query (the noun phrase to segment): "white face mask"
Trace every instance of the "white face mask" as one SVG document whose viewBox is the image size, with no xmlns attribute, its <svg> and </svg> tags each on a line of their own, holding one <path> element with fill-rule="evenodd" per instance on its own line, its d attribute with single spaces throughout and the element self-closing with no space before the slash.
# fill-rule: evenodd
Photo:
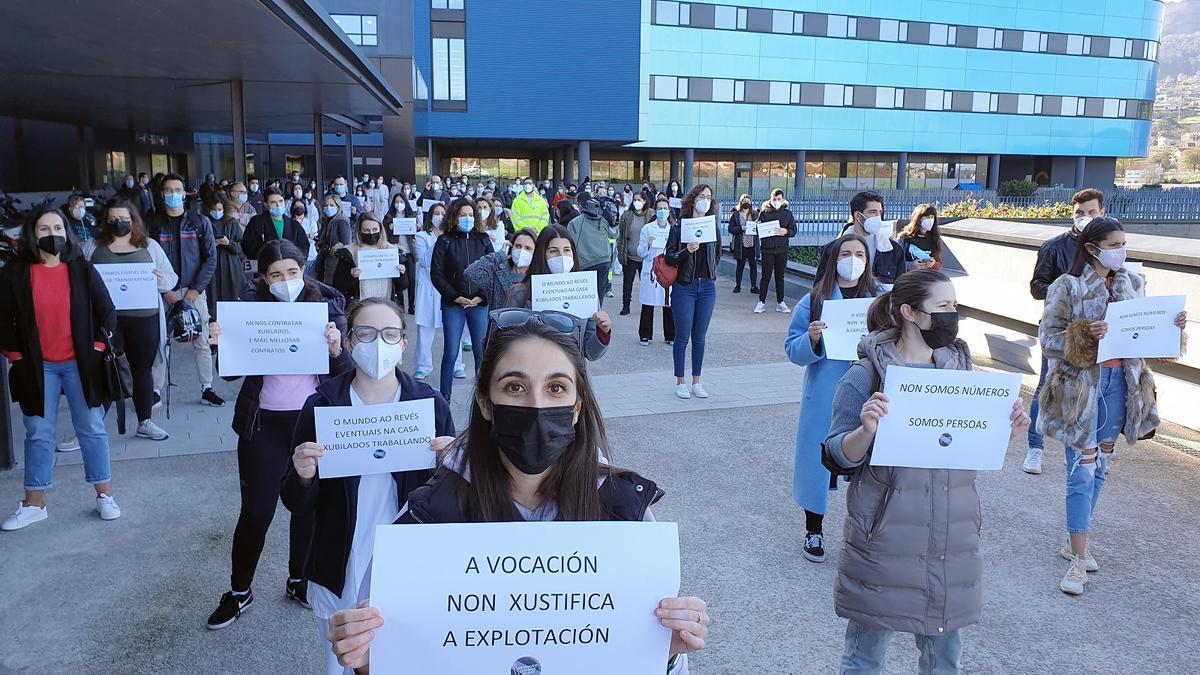
<svg viewBox="0 0 1200 675">
<path fill-rule="evenodd" d="M 524 191 L 527 193 L 532 193 L 534 190 L 534 186 L 531 184 L 526 184 L 524 187 Z"/>
<path fill-rule="evenodd" d="M 919 225 L 922 231 L 927 232 L 931 230 L 934 224 L 934 218 L 930 217 L 925 217 L 920 220 Z"/>
<path fill-rule="evenodd" d="M 882 219 L 878 216 L 874 216 L 865 219 L 863 223 L 863 229 L 868 233 L 873 235 L 879 232 L 882 227 Z"/>
<path fill-rule="evenodd" d="M 547 265 L 551 273 L 558 274 L 568 273 L 572 271 L 574 263 L 574 258 L 563 255 L 547 259 Z"/>
<path fill-rule="evenodd" d="M 708 214 L 707 213 L 711 205 L 710 200 L 701 198 L 694 201 L 694 213 L 700 215 Z"/>
<path fill-rule="evenodd" d="M 771 205 L 772 203 L 772 207 L 776 210 L 782 209 L 784 203 L 780 200 L 772 200 Z"/>
<path fill-rule="evenodd" d="M 303 278 L 297 278 L 284 281 L 274 282 L 270 284 L 269 288 L 271 293 L 282 302 L 294 302 L 303 290 L 305 282 Z"/>
<path fill-rule="evenodd" d="M 486 219 L 490 216 L 491 212 L 490 208 L 480 208 L 480 216 L 482 219 Z"/>
<path fill-rule="evenodd" d="M 1077 233 L 1082 232 L 1083 229 L 1090 223 L 1093 218 L 1089 216 L 1082 216 L 1074 218 L 1074 229 Z"/>
<path fill-rule="evenodd" d="M 867 264 L 861 258 L 855 257 L 847 257 L 838 261 L 837 266 L 838 275 L 844 280 L 850 282 L 856 281 L 861 277 L 865 270 Z"/>
<path fill-rule="evenodd" d="M 1123 246 L 1118 249 L 1099 249 L 1097 254 L 1094 257 L 1098 260 L 1101 265 L 1110 270 L 1117 270 L 1123 268 L 1126 260 L 1127 252 L 1127 248 Z"/>
<path fill-rule="evenodd" d="M 441 228 L 442 224 L 444 220 L 444 215 L 434 215 L 431 219 L 431 224 L 436 228 Z"/>
<path fill-rule="evenodd" d="M 643 210 L 645 203 L 641 200 L 634 200 L 633 203 L 633 208 L 637 211 Z"/>
<path fill-rule="evenodd" d="M 384 342 L 381 335 L 371 342 L 360 342 L 355 345 L 351 352 L 352 359 L 358 369 L 368 376 L 375 380 L 381 380 L 389 373 L 394 371 L 402 362 L 403 348 L 403 342 L 394 345 Z"/>
<path fill-rule="evenodd" d="M 518 248 L 514 248 L 512 251 L 512 260 L 515 267 L 520 268 L 525 268 L 529 266 L 532 261 L 533 253 L 527 250 Z"/>
</svg>

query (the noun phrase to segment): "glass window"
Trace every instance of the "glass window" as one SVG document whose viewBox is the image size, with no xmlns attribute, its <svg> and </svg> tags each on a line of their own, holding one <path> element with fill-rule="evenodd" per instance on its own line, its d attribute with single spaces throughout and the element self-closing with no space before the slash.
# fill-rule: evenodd
<svg viewBox="0 0 1200 675">
<path fill-rule="evenodd" d="M 1123 38 L 1117 38 L 1115 37 L 1110 39 L 1109 46 L 1108 56 L 1120 58 L 1124 57 L 1126 49 L 1126 40 Z"/>
<path fill-rule="evenodd" d="M 354 44 L 362 46 L 377 46 L 377 15 L 360 15 L 330 14 L 331 18 Z"/>
<path fill-rule="evenodd" d="M 1127 117 L 1127 101 L 1121 100 L 1119 104 L 1118 117 Z"/>
<path fill-rule="evenodd" d="M 1083 54 L 1090 54 L 1091 50 L 1091 37 L 1084 36 L 1083 41 Z"/>
<path fill-rule="evenodd" d="M 848 88 L 837 84 L 825 84 L 824 105 L 829 106 L 842 106 L 844 98 L 844 90 Z"/>
<path fill-rule="evenodd" d="M 738 11 L 736 7 L 719 5 L 715 7 L 714 16 L 714 25 L 716 29 L 735 30 L 739 27 L 737 19 Z"/>
<path fill-rule="evenodd" d="M 885 108 L 889 109 L 894 107 L 896 96 L 896 89 L 891 87 L 876 87 L 875 108 Z"/>
<path fill-rule="evenodd" d="M 942 110 L 948 110 L 952 109 L 953 93 L 949 91 L 945 91 L 943 97 L 943 101 Z"/>
<path fill-rule="evenodd" d="M 847 17 L 839 15 L 829 15 L 828 22 L 827 33 L 828 37 L 842 38 L 847 37 Z"/>
<path fill-rule="evenodd" d="M 908 22 L 900 22 L 899 27 L 899 42 L 908 42 Z"/>
<path fill-rule="evenodd" d="M 772 32 L 777 33 L 792 34 L 794 29 L 794 21 L 792 12 L 784 10 L 774 10 L 772 14 Z"/>
<path fill-rule="evenodd" d="M 1103 116 L 1107 118 L 1119 117 L 1120 99 L 1110 99 L 1104 99 L 1103 108 Z"/>
<path fill-rule="evenodd" d="M 1034 107 L 1034 114 L 1042 114 L 1043 102 L 1043 96 L 1035 96 Z"/>
<path fill-rule="evenodd" d="M 944 24 L 931 24 L 929 28 L 929 44 L 934 45 L 946 45 L 948 42 L 948 26 Z"/>
<path fill-rule="evenodd" d="M 993 49 L 996 39 L 996 30 L 992 28 L 980 27 L 977 33 L 977 47 L 983 49 Z"/>
<path fill-rule="evenodd" d="M 790 83 L 790 103 L 799 103 L 801 99 L 801 85 L 798 83 Z"/>
<path fill-rule="evenodd" d="M 658 0 L 656 7 L 656 22 L 661 25 L 679 25 L 679 3 L 671 0 Z"/>
<path fill-rule="evenodd" d="M 744 8 L 737 8 L 737 30 L 745 30 L 747 26 L 748 11 Z"/>
<path fill-rule="evenodd" d="M 677 78 L 670 76 L 655 75 L 653 81 L 653 98 L 669 100 L 676 98 L 677 86 Z"/>
<path fill-rule="evenodd" d="M 990 108 L 990 95 L 985 92 L 973 92 L 972 109 L 973 112 L 988 112 Z"/>
<path fill-rule="evenodd" d="M 745 98 L 745 82 L 740 80 L 735 82 L 734 95 L 734 100 L 740 102 L 744 102 Z"/>
<path fill-rule="evenodd" d="M 1042 33 L 1030 31 L 1025 31 L 1023 34 L 1022 50 L 1026 52 L 1040 52 L 1042 41 Z"/>
<path fill-rule="evenodd" d="M 957 28 L 954 26 L 949 26 L 947 36 L 947 44 L 952 45 L 956 44 L 957 32 Z"/>
<path fill-rule="evenodd" d="M 722 79 L 714 79 L 712 82 L 712 101 L 717 102 L 734 102 L 734 80 Z"/>
<path fill-rule="evenodd" d="M 1035 96 L 1031 95 L 1024 94 L 1018 95 L 1017 108 L 1018 114 L 1034 114 L 1034 102 Z"/>
<path fill-rule="evenodd" d="M 431 8 L 436 9 L 443 9 L 460 10 L 464 9 L 464 0 L 432 0 Z"/>
<path fill-rule="evenodd" d="M 449 100 L 449 50 L 447 38 L 433 38 L 433 66 L 434 98 L 438 100 Z"/>
<path fill-rule="evenodd" d="M 926 92 L 924 109 L 929 110 L 943 110 L 943 96 L 944 92 L 941 90 L 927 90 Z"/>
<path fill-rule="evenodd" d="M 989 111 L 992 112 L 996 112 L 998 109 L 999 95 L 994 93 L 990 94 Z"/>
<path fill-rule="evenodd" d="M 847 20 L 847 37 L 857 37 L 857 19 L 852 17 Z"/>
<path fill-rule="evenodd" d="M 1061 114 L 1065 116 L 1075 116 L 1077 113 L 1077 109 L 1082 100 L 1076 97 L 1070 96 L 1064 96 L 1062 99 L 1062 103 Z"/>
<path fill-rule="evenodd" d="M 450 88 L 450 100 L 466 101 L 465 81 L 466 79 L 465 39 L 449 39 L 449 66 Z"/>
<path fill-rule="evenodd" d="M 678 78 L 677 87 L 677 98 L 685 100 L 688 98 L 688 87 L 689 83 L 688 78 Z"/>
<path fill-rule="evenodd" d="M 844 91 L 843 106 L 853 106 L 854 87 L 852 86 L 845 86 Z"/>
<path fill-rule="evenodd" d="M 880 30 L 879 39 L 883 41 L 889 41 L 894 42 L 900 39 L 899 31 L 900 21 L 889 19 L 884 19 L 880 21 Z"/>
<path fill-rule="evenodd" d="M 794 14 L 794 21 L 793 32 L 796 34 L 802 34 L 804 29 L 804 15 L 798 12 Z"/>
<path fill-rule="evenodd" d="M 1083 53 L 1084 49 L 1084 37 L 1077 35 L 1067 35 L 1067 53 L 1070 54 L 1079 55 Z"/>
</svg>

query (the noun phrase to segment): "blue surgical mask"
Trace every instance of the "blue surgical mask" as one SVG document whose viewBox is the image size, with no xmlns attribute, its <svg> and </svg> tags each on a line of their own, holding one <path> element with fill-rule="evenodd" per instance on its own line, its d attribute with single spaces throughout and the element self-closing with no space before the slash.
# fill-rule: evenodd
<svg viewBox="0 0 1200 675">
<path fill-rule="evenodd" d="M 347 193 L 347 185 L 335 185 L 335 192 L 340 196 L 345 196 Z"/>
<path fill-rule="evenodd" d="M 219 221 L 223 220 L 224 216 L 224 211 L 219 211 L 214 210 L 209 212 L 210 217 L 215 221 Z"/>
<path fill-rule="evenodd" d="M 658 209 L 656 212 L 656 216 L 659 222 L 666 222 L 670 215 L 670 209 Z"/>
<path fill-rule="evenodd" d="M 248 201 L 248 195 L 244 193 L 238 195 L 238 199 L 239 203 L 244 204 Z"/>
<path fill-rule="evenodd" d="M 183 194 L 173 193 L 163 195 L 164 204 L 167 208 L 172 210 L 182 208 L 184 203 L 184 198 Z"/>
<path fill-rule="evenodd" d="M 324 207 L 323 211 L 326 216 L 330 218 L 336 216 L 340 210 L 337 206 L 330 205 Z"/>
<path fill-rule="evenodd" d="M 272 217 L 277 218 L 282 218 L 286 212 L 285 207 L 281 206 L 277 207 L 269 207 L 269 211 Z"/>
<path fill-rule="evenodd" d="M 459 231 L 466 233 L 471 231 L 475 226 L 475 221 L 473 216 L 460 216 L 457 224 Z"/>
</svg>

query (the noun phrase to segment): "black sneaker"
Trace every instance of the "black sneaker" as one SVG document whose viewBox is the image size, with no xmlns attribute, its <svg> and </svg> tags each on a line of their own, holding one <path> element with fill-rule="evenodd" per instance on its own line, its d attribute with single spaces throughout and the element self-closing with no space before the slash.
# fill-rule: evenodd
<svg viewBox="0 0 1200 675">
<path fill-rule="evenodd" d="M 311 610 L 311 606 L 307 599 L 307 581 L 303 581 L 294 582 L 290 580 L 286 583 L 285 592 L 287 599 L 295 601 L 303 607 Z"/>
<path fill-rule="evenodd" d="M 244 595 L 235 595 L 230 591 L 222 595 L 219 606 L 210 616 L 207 621 L 207 628 L 211 630 L 217 630 L 228 626 L 238 619 L 249 607 L 253 602 L 252 590 Z"/>
<path fill-rule="evenodd" d="M 741 293 L 742 291 L 741 287 L 736 285 L 732 292 L 736 294 Z"/>
<path fill-rule="evenodd" d="M 673 346 L 674 340 L 666 340 L 664 341 L 667 346 Z"/>
<path fill-rule="evenodd" d="M 755 287 L 751 287 L 750 293 L 754 295 L 758 295 L 760 292 L 759 288 Z"/>
<path fill-rule="evenodd" d="M 625 316 L 630 314 L 630 308 L 628 307 L 623 307 L 623 308 L 618 315 Z"/>
<path fill-rule="evenodd" d="M 824 562 L 825 558 L 825 552 L 823 546 L 823 536 L 819 533 L 807 533 L 803 550 L 804 557 L 808 560 L 817 563 Z"/>
<path fill-rule="evenodd" d="M 202 402 L 214 407 L 223 407 L 225 404 L 225 400 L 218 396 L 212 388 L 206 388 L 203 392 L 201 398 Z"/>
</svg>

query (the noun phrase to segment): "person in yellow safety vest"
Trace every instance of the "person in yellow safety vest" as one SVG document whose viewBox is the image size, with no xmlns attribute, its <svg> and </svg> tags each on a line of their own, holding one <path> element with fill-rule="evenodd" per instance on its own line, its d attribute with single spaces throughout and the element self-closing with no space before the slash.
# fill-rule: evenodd
<svg viewBox="0 0 1200 675">
<path fill-rule="evenodd" d="M 545 199 L 535 191 L 533 179 L 524 177 L 522 192 L 514 198 L 511 208 L 511 216 L 514 232 L 526 228 L 532 228 L 539 233 L 550 224 L 549 207 Z"/>
</svg>

